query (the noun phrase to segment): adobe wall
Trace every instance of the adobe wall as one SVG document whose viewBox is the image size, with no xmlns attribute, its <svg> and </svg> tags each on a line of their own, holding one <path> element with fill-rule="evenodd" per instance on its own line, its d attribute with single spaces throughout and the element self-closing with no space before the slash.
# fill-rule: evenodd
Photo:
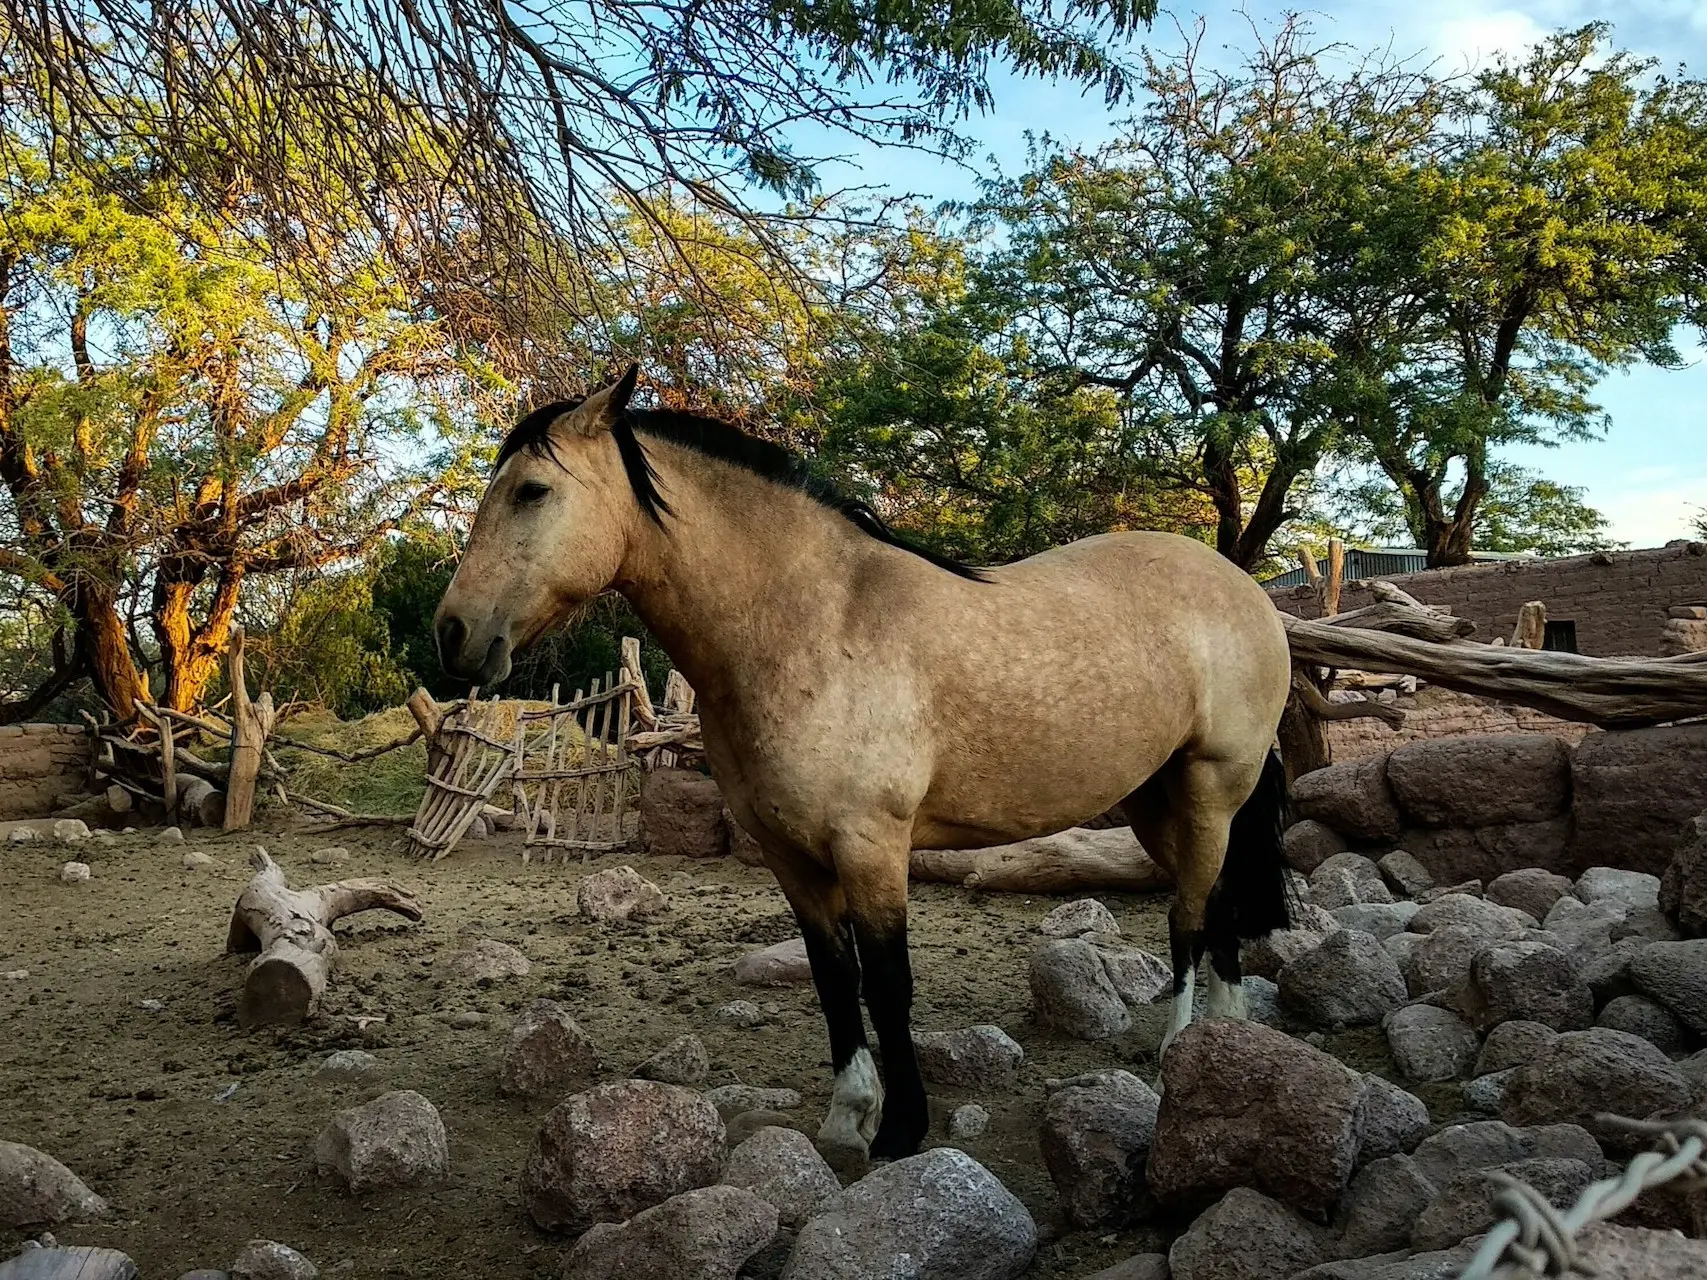
<svg viewBox="0 0 1707 1280">
<path fill-rule="evenodd" d="M 1545 603 L 1550 620 L 1575 622 L 1578 652 L 1593 656 L 1659 656 L 1670 607 L 1707 605 L 1707 543 L 1678 541 L 1661 548 L 1550 559 L 1510 560 L 1396 576 L 1387 579 L 1422 602 L 1444 608 L 1475 623 L 1480 641 L 1511 634 L 1521 605 L 1535 599 Z M 1270 589 L 1270 595 L 1279 609 L 1300 617 L 1316 617 L 1316 599 L 1310 586 Z M 1342 613 L 1373 602 L 1365 585 L 1349 583 L 1341 596 Z"/>
<path fill-rule="evenodd" d="M 45 816 L 59 806 L 60 797 L 85 791 L 91 741 L 81 725 L 27 724 L 23 725 L 0 725 L 0 820 Z"/>
<path fill-rule="evenodd" d="M 1395 704 L 1406 712 L 1406 724 L 1396 731 L 1374 717 L 1328 722 L 1327 731 L 1333 761 L 1348 761 L 1385 754 L 1406 743 L 1492 734 L 1527 733 L 1547 734 L 1574 746 L 1596 730 L 1591 725 L 1563 720 L 1526 707 L 1489 700 L 1436 687 L 1424 687 L 1415 696 L 1397 698 Z"/>
</svg>

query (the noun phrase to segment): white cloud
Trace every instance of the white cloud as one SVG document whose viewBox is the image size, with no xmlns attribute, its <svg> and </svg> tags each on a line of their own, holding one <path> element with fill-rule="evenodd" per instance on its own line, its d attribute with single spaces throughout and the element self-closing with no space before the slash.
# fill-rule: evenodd
<svg viewBox="0 0 1707 1280">
<path fill-rule="evenodd" d="M 1519 56 L 1545 38 L 1550 29 L 1527 13 L 1514 8 L 1493 12 L 1476 12 L 1474 6 L 1465 6 L 1470 10 L 1439 20 L 1427 40 L 1431 50 L 1443 59 L 1448 70 L 1485 68 L 1499 55 Z"/>
<path fill-rule="evenodd" d="M 1695 536 L 1694 521 L 1707 502 L 1707 474 L 1691 478 L 1679 478 L 1670 484 L 1647 487 L 1637 486 L 1590 494 L 1588 500 L 1610 520 L 1610 536 L 1635 548 L 1656 547 L 1674 539 Z"/>
</svg>

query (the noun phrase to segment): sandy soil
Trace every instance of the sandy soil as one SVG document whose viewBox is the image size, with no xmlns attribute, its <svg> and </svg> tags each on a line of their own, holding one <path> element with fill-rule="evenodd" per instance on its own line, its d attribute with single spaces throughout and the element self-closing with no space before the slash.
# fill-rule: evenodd
<svg viewBox="0 0 1707 1280">
<path fill-rule="evenodd" d="M 580 865 L 521 865 L 518 835 L 467 844 L 436 866 L 413 861 L 390 832 L 354 831 L 315 836 L 268 831 L 163 846 L 148 833 L 64 849 L 23 844 L 0 852 L 0 1137 L 35 1145 L 64 1161 L 119 1209 L 111 1223 L 61 1230 L 60 1242 L 108 1245 L 129 1252 L 148 1279 L 227 1264 L 249 1237 L 283 1240 L 342 1277 L 554 1277 L 568 1243 L 535 1229 L 520 1206 L 517 1181 L 533 1130 L 544 1109 L 497 1095 L 494 1067 L 510 1016 L 534 997 L 559 999 L 597 1042 L 608 1079 L 618 1078 L 677 1035 L 696 1032 L 712 1052 L 711 1085 L 737 1082 L 797 1088 L 806 1098 L 799 1126 L 814 1132 L 829 1094 L 825 1039 L 811 988 L 756 990 L 735 985 L 729 967 L 741 953 L 794 935 L 786 904 L 768 874 L 730 860 L 629 859 L 671 896 L 671 913 L 647 924 L 590 925 L 573 914 Z M 1055 902 L 915 885 L 912 933 L 921 1030 L 995 1022 L 1024 1044 L 1028 1058 L 1016 1087 L 1000 1094 L 936 1089 L 933 1142 L 945 1142 L 948 1112 L 976 1100 L 993 1113 L 988 1134 L 963 1145 L 1026 1202 L 1049 1236 L 1030 1275 L 1075 1278 L 1163 1242 L 1153 1229 L 1058 1235 L 1053 1192 L 1035 1143 L 1045 1078 L 1121 1064 L 1154 1082 L 1155 1060 L 1129 1042 L 1083 1044 L 1034 1026 L 1025 971 L 1037 919 Z M 419 893 L 428 914 L 418 926 L 375 912 L 342 923 L 341 966 L 318 1018 L 303 1028 L 245 1034 L 234 1023 L 235 994 L 244 960 L 221 955 L 231 906 L 248 875 L 247 854 L 258 839 L 278 858 L 294 886 L 353 876 L 387 876 Z M 452 1175 L 440 1188 L 355 1198 L 313 1168 L 313 1140 L 334 1111 L 393 1088 L 417 1089 L 439 1107 L 451 1139 Z M 483 988 L 444 978 L 433 958 L 482 936 L 517 945 L 535 964 L 530 975 Z M 1165 900 L 1103 895 L 1131 940 L 1165 955 Z M 326 1051 L 360 1046 L 379 1056 L 381 1072 L 357 1084 L 335 1084 L 315 1073 Z M 715 1009 L 734 998 L 756 999 L 773 1014 L 764 1026 L 746 1031 L 715 1019 Z M 68 855 L 91 863 L 89 883 L 61 884 L 57 870 Z M 336 842 L 353 856 L 338 868 L 310 865 L 310 852 Z M 493 1015 L 488 1025 L 455 1031 L 444 1019 L 470 1009 Z M 786 1247 L 749 1265 L 753 1277 L 776 1275 Z M 185 848 L 213 854 L 213 868 L 183 870 Z M 0 1257 L 23 1238 L 0 1227 Z M 358 1031 L 356 1017 L 385 1016 Z"/>
</svg>

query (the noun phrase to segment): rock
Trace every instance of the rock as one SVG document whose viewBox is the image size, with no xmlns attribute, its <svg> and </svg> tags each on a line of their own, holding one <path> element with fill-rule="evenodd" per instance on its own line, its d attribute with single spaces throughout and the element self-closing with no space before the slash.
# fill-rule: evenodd
<svg viewBox="0 0 1707 1280">
<path fill-rule="evenodd" d="M 1050 938 L 1065 938 L 1076 937 L 1088 932 L 1114 934 L 1120 934 L 1118 923 L 1106 906 L 1096 899 L 1087 898 L 1063 904 L 1048 912 L 1037 926 L 1039 932 Z"/>
<path fill-rule="evenodd" d="M 1036 1249 L 1036 1227 L 1026 1207 L 970 1156 L 951 1148 L 937 1148 L 879 1168 L 836 1195 L 804 1226 L 781 1278 L 787 1280 L 1014 1280 L 1028 1268 Z"/>
<path fill-rule="evenodd" d="M 1545 918 L 1545 929 L 1557 945 L 1573 954 L 1586 958 L 1610 949 L 1612 945 L 1612 930 L 1623 923 L 1629 914 L 1629 907 L 1613 900 L 1603 900 L 1592 904 L 1584 903 L 1572 896 L 1560 898 Z"/>
<path fill-rule="evenodd" d="M 569 1096 L 546 1115 L 523 1168 L 522 1199 L 533 1221 L 542 1228 L 579 1234 L 599 1222 L 620 1222 L 675 1195 L 717 1181 L 726 1142 L 723 1122 L 712 1104 L 691 1090 L 652 1081 L 626 1080 Z"/>
<path fill-rule="evenodd" d="M 1136 1255 L 1090 1276 L 1085 1280 L 1170 1280 L 1171 1274 L 1167 1254 L 1148 1253 Z"/>
<path fill-rule="evenodd" d="M 203 852 L 195 851 L 188 851 L 182 856 L 181 865 L 185 870 L 198 870 L 213 866 L 215 860 L 209 855 Z"/>
<path fill-rule="evenodd" d="M 1366 1081 L 1332 1057 L 1278 1031 L 1245 1021 L 1222 1019 L 1193 1023 L 1176 1039 L 1162 1065 L 1163 1097 L 1147 1168 L 1147 1184 L 1160 1201 L 1170 1205 L 1206 1204 L 1236 1186 L 1252 1186 L 1306 1214 L 1325 1215 L 1339 1198 L 1351 1175 L 1364 1136 Z"/>
<path fill-rule="evenodd" d="M 614 921 L 647 918 L 668 910 L 668 902 L 662 890 L 628 866 L 618 866 L 595 872 L 583 878 L 576 887 L 577 909 L 582 918 L 597 921 Z"/>
<path fill-rule="evenodd" d="M 1457 1280 L 1474 1252 L 1468 1243 L 1453 1250 L 1411 1254 L 1407 1251 L 1360 1259 L 1330 1261 L 1297 1274 L 1292 1280 Z"/>
<path fill-rule="evenodd" d="M 1327 859 L 1348 849 L 1346 839 L 1332 828 L 1313 819 L 1303 819 L 1287 828 L 1284 838 L 1287 865 L 1306 875 L 1312 873 Z"/>
<path fill-rule="evenodd" d="M 1680 1022 L 1663 1006 L 1640 995 L 1625 995 L 1609 1001 L 1596 1020 L 1596 1026 L 1622 1031 L 1645 1039 L 1667 1054 L 1682 1051 L 1686 1033 Z"/>
<path fill-rule="evenodd" d="M 1458 989 L 1468 982 L 1475 957 L 1492 942 L 1486 936 L 1467 928 L 1452 925 L 1423 935 L 1410 947 L 1404 974 L 1409 995 L 1420 998 L 1430 993 Z"/>
<path fill-rule="evenodd" d="M 1580 1265 L 1595 1268 L 1582 1273 L 1598 1275 L 1605 1280 L 1695 1280 L 1707 1272 L 1707 1242 L 1697 1239 L 1682 1239 L 1675 1232 L 1627 1228 L 1598 1223 L 1586 1227 L 1578 1236 Z"/>
<path fill-rule="evenodd" d="M 1432 874 L 1415 856 L 1403 849 L 1395 849 L 1378 860 L 1377 865 L 1384 879 L 1396 896 L 1402 899 L 1413 899 L 1435 888 L 1436 882 Z"/>
<path fill-rule="evenodd" d="M 1477 1115 L 1496 1116 L 1500 1113 L 1505 1092 L 1515 1068 L 1507 1069 L 1479 1076 L 1465 1083 L 1461 1091 L 1461 1101 L 1466 1111 Z"/>
<path fill-rule="evenodd" d="M 449 1168 L 448 1138 L 436 1107 L 422 1095 L 413 1091 L 392 1091 L 362 1105 L 338 1112 L 317 1138 L 315 1153 L 317 1166 L 321 1173 L 334 1173 L 357 1195 L 395 1187 L 415 1186 L 443 1179 Z"/>
<path fill-rule="evenodd" d="M 51 832 L 54 839 L 61 843 L 75 843 L 88 839 L 90 835 L 89 827 L 81 820 L 73 818 L 57 819 L 52 823 Z M 181 831 L 177 837 L 177 842 L 182 842 Z M 172 832 L 177 828 L 170 828 Z"/>
<path fill-rule="evenodd" d="M 65 883 L 79 883 L 88 881 L 91 876 L 91 869 L 88 864 L 74 861 L 64 863 L 59 874 L 61 879 Z"/>
<path fill-rule="evenodd" d="M 1594 1130 L 1594 1116 L 1604 1112 L 1640 1119 L 1680 1110 L 1689 1104 L 1691 1092 L 1688 1081 L 1654 1045 L 1628 1033 L 1599 1027 L 1562 1034 L 1541 1053 L 1517 1067 L 1502 1099 L 1501 1117 L 1513 1126 L 1571 1122 Z"/>
<path fill-rule="evenodd" d="M 1562 872 L 1570 869 L 1570 842 L 1573 830 L 1570 814 L 1542 821 L 1506 823 L 1479 827 L 1409 827 L 1400 832 L 1397 843 L 1415 856 L 1436 879 L 1437 884 L 1468 892 L 1460 883 L 1479 882 L 1474 896 L 1481 896 L 1481 886 L 1507 872 L 1533 866 Z"/>
<path fill-rule="evenodd" d="M 1293 786 L 1292 798 L 1300 817 L 1316 820 L 1347 837 L 1362 840 L 1383 840 L 1397 837 L 1402 826 L 1400 814 L 1386 776 L 1387 757 L 1377 756 L 1329 766 L 1298 777 Z"/>
<path fill-rule="evenodd" d="M 297 1251 L 281 1243 L 256 1238 L 248 1242 L 231 1265 L 230 1274 L 232 1280 L 312 1280 L 320 1274 L 314 1264 Z"/>
<path fill-rule="evenodd" d="M 1574 751 L 1572 761 L 1573 788 L 1572 809 L 1576 830 L 1571 853 L 1577 866 L 1585 867 L 1610 863 L 1636 871 L 1662 875 L 1690 828 L 1691 820 L 1707 808 L 1707 724 L 1686 724 L 1655 728 L 1607 731 L 1589 735 Z"/>
<path fill-rule="evenodd" d="M 1173 1280 L 1283 1280 L 1323 1260 L 1323 1252 L 1315 1231 L 1294 1210 L 1248 1188 L 1235 1188 L 1204 1213 L 1174 1242 L 1167 1256 Z"/>
<path fill-rule="evenodd" d="M 1330 913 L 1341 928 L 1369 934 L 1383 942 L 1388 938 L 1408 931 L 1410 922 L 1420 908 L 1415 902 L 1404 901 L 1391 903 L 1357 903 L 1333 909 Z"/>
<path fill-rule="evenodd" d="M 1408 743 L 1394 749 L 1387 760 L 1387 780 L 1399 808 L 1411 824 L 1428 827 L 1480 827 L 1510 822 L 1547 820 L 1565 813 L 1570 801 L 1570 753 L 1564 743 L 1550 735 L 1521 733 L 1448 738 Z"/>
<path fill-rule="evenodd" d="M 702 1041 L 695 1035 L 684 1035 L 676 1039 L 637 1067 L 634 1073 L 635 1077 L 677 1085 L 691 1085 L 703 1082 L 710 1073 L 710 1057 Z"/>
<path fill-rule="evenodd" d="M 743 1188 L 723 1185 L 687 1191 L 639 1213 L 620 1225 L 600 1222 L 575 1241 L 560 1273 L 562 1280 L 627 1280 L 631 1277 L 669 1277 L 673 1280 L 735 1280 L 744 1262 L 773 1242 L 778 1226 L 778 1212 L 771 1203 Z"/>
<path fill-rule="evenodd" d="M 1472 962 L 1471 985 L 1463 1006 L 1479 1029 L 1486 1031 L 1502 1022 L 1517 1018 L 1538 1022 L 1560 1031 L 1580 1030 L 1593 1023 L 1593 995 L 1570 956 L 1550 945 L 1539 941 L 1520 940 L 1492 944 L 1478 953 Z"/>
<path fill-rule="evenodd" d="M 757 1087 L 741 1084 L 731 1084 L 707 1090 L 703 1096 L 726 1122 L 741 1113 L 755 1110 L 786 1111 L 801 1107 L 803 1099 L 794 1089 Z"/>
<path fill-rule="evenodd" d="M 1481 1043 L 1475 1029 L 1452 1011 L 1425 1005 L 1412 1005 L 1396 1011 L 1385 1020 L 1385 1027 L 1389 1048 L 1400 1071 L 1407 1079 L 1429 1083 L 1437 1083 L 1456 1079 L 1468 1072 L 1475 1061 Z"/>
<path fill-rule="evenodd" d="M 514 977 L 526 977 L 531 970 L 531 964 L 522 952 L 513 946 L 496 940 L 481 938 L 464 949 L 442 956 L 440 965 L 452 978 L 473 983 L 491 983 Z"/>
<path fill-rule="evenodd" d="M 1413 1159 L 1403 1153 L 1375 1160 L 1354 1175 L 1340 1212 L 1341 1254 L 1356 1258 L 1408 1248 L 1415 1220 L 1437 1195 L 1436 1188 L 1424 1177 Z"/>
<path fill-rule="evenodd" d="M 1024 1058 L 1023 1049 L 1000 1028 L 989 1024 L 979 1024 L 963 1030 L 913 1033 L 913 1041 L 921 1075 L 926 1082 L 961 1088 L 1005 1087 L 1011 1083 Z"/>
<path fill-rule="evenodd" d="M 1411 1153 L 1430 1134 L 1432 1127 L 1427 1106 L 1421 1099 L 1372 1072 L 1363 1076 L 1365 1084 L 1364 1107 L 1364 1130 L 1355 1161 L 1357 1167 L 1391 1155 Z"/>
<path fill-rule="evenodd" d="M 1312 903 L 1327 910 L 1359 903 L 1389 903 L 1393 901 L 1392 894 L 1375 863 L 1364 855 L 1346 851 L 1328 858 L 1310 875 L 1310 896 Z"/>
<path fill-rule="evenodd" d="M 446 1025 L 455 1030 L 476 1030 L 490 1025 L 494 1016 L 486 1012 L 475 1010 L 459 1010 L 437 1015 Z"/>
<path fill-rule="evenodd" d="M 1630 972 L 1635 956 L 1649 945 L 1648 940 L 1632 938 L 1615 942 L 1609 951 L 1578 960 L 1580 973 L 1592 992 L 1597 1007 L 1601 1007 L 1621 995 L 1635 994 L 1637 990 Z"/>
<path fill-rule="evenodd" d="M 124 1253 L 113 1249 L 85 1246 L 59 1247 L 50 1233 L 44 1233 L 39 1240 L 24 1240 L 22 1252 L 9 1259 L 0 1260 L 0 1280 L 137 1280 L 139 1272 L 134 1260 Z"/>
<path fill-rule="evenodd" d="M 61 1162 L 35 1148 L 0 1139 L 0 1227 L 19 1227 L 57 1224 L 62 1222 L 103 1218 L 110 1214 L 109 1206 Z"/>
<path fill-rule="evenodd" d="M 1629 966 L 1630 979 L 1638 991 L 1668 1008 L 1681 1022 L 1697 1035 L 1707 1035 L 1707 938 L 1686 941 L 1651 943 L 1636 953 Z"/>
<path fill-rule="evenodd" d="M 1411 1236 L 1412 1247 L 1419 1250 L 1447 1249 L 1468 1237 L 1486 1232 L 1497 1220 L 1493 1200 L 1500 1188 L 1493 1169 L 1467 1169 L 1454 1174 L 1417 1218 Z M 1531 1158 L 1496 1167 L 1499 1172 L 1529 1184 L 1556 1208 L 1567 1209 L 1594 1178 L 1593 1168 L 1581 1160 L 1566 1158 Z"/>
<path fill-rule="evenodd" d="M 1635 910 L 1653 909 L 1659 907 L 1660 877 L 1647 873 L 1603 866 L 1589 868 L 1579 878 L 1575 887 L 1576 896 L 1589 904 L 1605 900 L 1615 901 Z"/>
<path fill-rule="evenodd" d="M 1559 1032 L 1543 1023 L 1522 1019 L 1514 1019 L 1496 1025 L 1488 1033 L 1474 1067 L 1474 1075 L 1479 1076 L 1509 1069 L 1531 1060 L 1548 1049 L 1557 1038 Z"/>
<path fill-rule="evenodd" d="M 764 1129 L 770 1127 L 788 1128 L 800 1130 L 801 1121 L 782 1112 L 763 1109 L 756 1109 L 737 1113 L 727 1121 L 725 1146 L 729 1149 L 735 1149 Z"/>
<path fill-rule="evenodd" d="M 741 957 L 733 965 L 733 976 L 735 981 L 744 985 L 763 986 L 785 986 L 809 983 L 812 979 L 810 964 L 803 938 L 793 938 Z"/>
<path fill-rule="evenodd" d="M 746 1029 L 756 1028 L 764 1023 L 767 1016 L 758 1005 L 746 1000 L 736 1000 L 720 1007 L 717 1012 L 718 1018 Z"/>
<path fill-rule="evenodd" d="M 723 1183 L 747 1189 L 773 1206 L 783 1227 L 799 1228 L 826 1200 L 842 1189 L 833 1171 L 805 1134 L 791 1128 L 763 1127 L 733 1150 L 723 1173 Z"/>
<path fill-rule="evenodd" d="M 949 1131 L 950 1137 L 957 1141 L 973 1140 L 982 1136 L 986 1132 L 991 1118 L 989 1112 L 983 1107 L 977 1104 L 965 1104 L 955 1109 L 950 1118 Z"/>
<path fill-rule="evenodd" d="M 356 1079 L 370 1074 L 378 1068 L 379 1062 L 376 1056 L 363 1050 L 346 1049 L 330 1052 L 317 1070 L 319 1075 L 345 1079 Z"/>
<path fill-rule="evenodd" d="M 184 844 L 184 837 L 181 828 L 175 825 L 166 827 L 159 832 L 155 841 L 160 844 Z M 86 827 L 82 835 L 87 836 L 88 833 Z"/>
<path fill-rule="evenodd" d="M 1658 906 L 1649 908 L 1631 908 L 1620 922 L 1612 926 L 1610 937 L 1614 945 L 1621 941 L 1632 939 L 1648 941 L 1681 941 L 1685 937 Z"/>
<path fill-rule="evenodd" d="M 1544 919 L 1560 899 L 1572 894 L 1573 886 L 1569 878 L 1538 867 L 1510 871 L 1497 877 L 1488 885 L 1485 896 L 1489 901 L 1524 912 L 1538 920 Z"/>
<path fill-rule="evenodd" d="M 1123 943 L 1115 936 L 1103 934 L 1088 934 L 1085 939 L 1093 944 L 1110 984 L 1128 1006 L 1139 1007 L 1149 1005 L 1154 999 L 1172 988 L 1172 971 L 1169 965 L 1143 949 Z"/>
<path fill-rule="evenodd" d="M 759 842 L 740 825 L 731 811 L 726 808 L 722 812 L 723 823 L 728 836 L 730 856 L 745 865 L 756 867 L 764 867 L 763 852 Z"/>
<path fill-rule="evenodd" d="M 1403 1005 L 1408 997 L 1405 979 L 1393 959 L 1370 934 L 1343 929 L 1330 936 L 1317 949 L 1288 963 L 1276 978 L 1283 1003 L 1312 1026 L 1329 1028 L 1375 1025 L 1389 1012 Z"/>
<path fill-rule="evenodd" d="M 1293 1014 L 1285 1008 L 1280 999 L 1278 986 L 1268 979 L 1252 976 L 1245 976 L 1241 984 L 1245 991 L 1250 1018 L 1265 1025 L 1287 1031 L 1302 1029 Z"/>
<path fill-rule="evenodd" d="M 654 856 L 679 856 L 693 858 L 720 857 L 729 850 L 729 836 L 723 820 L 723 798 L 715 780 L 703 774 L 685 769 L 658 769 L 646 775 L 639 798 L 639 843 Z"/>
<path fill-rule="evenodd" d="M 1326 910 L 1312 904 L 1303 904 L 1292 911 L 1292 928 L 1272 932 L 1264 937 L 1246 942 L 1241 949 L 1241 962 L 1243 973 L 1273 980 L 1286 964 L 1313 950 L 1340 928 L 1338 921 Z"/>
<path fill-rule="evenodd" d="M 1484 897 L 1483 880 L 1474 878 L 1455 884 L 1439 885 L 1419 895 L 1417 900 L 1424 905 L 1447 896 L 1456 895 L 1477 898 Z"/>
<path fill-rule="evenodd" d="M 318 866 L 343 864 L 348 862 L 351 856 L 349 849 L 342 847 L 326 847 L 311 853 L 311 863 Z"/>
<path fill-rule="evenodd" d="M 1412 1153 L 1421 1174 L 1437 1188 L 1444 1187 L 1461 1171 L 1479 1169 L 1532 1158 L 1551 1157 L 1579 1160 L 1597 1170 L 1603 1159 L 1598 1142 L 1585 1130 L 1576 1124 L 1554 1124 L 1520 1129 L 1496 1120 L 1452 1125 L 1429 1137 Z"/>
<path fill-rule="evenodd" d="M 538 998 L 527 1005 L 513 1023 L 498 1068 L 498 1083 L 501 1092 L 530 1097 L 556 1096 L 572 1083 L 591 1075 L 599 1065 L 599 1055 L 587 1035 L 557 1002 Z"/>
<path fill-rule="evenodd" d="M 1382 939 L 1382 946 L 1394 959 L 1400 970 L 1408 975 L 1412 956 L 1417 945 L 1428 936 L 1407 931 Z"/>
<path fill-rule="evenodd" d="M 1420 908 L 1410 922 L 1411 931 L 1427 934 L 1443 928 L 1459 927 L 1490 939 L 1517 938 L 1536 926 L 1538 921 L 1527 914 L 1482 898 L 1459 892 L 1450 892 L 1434 898 Z"/>
<path fill-rule="evenodd" d="M 1034 1016 L 1040 1024 L 1084 1040 L 1103 1040 L 1126 1031 L 1131 1023 L 1127 1005 L 1110 980 L 1098 948 L 1084 939 L 1060 939 L 1040 945 L 1031 956 L 1029 977 Z"/>
<path fill-rule="evenodd" d="M 1661 878 L 1660 905 L 1667 916 L 1687 937 L 1696 938 L 1707 936 L 1707 814 L 1701 814 L 1692 823 L 1693 835 L 1682 842 Z"/>
<path fill-rule="evenodd" d="M 1084 1228 L 1121 1227 L 1132 1221 L 1145 1206 L 1145 1164 L 1155 1129 L 1160 1098 L 1145 1082 L 1123 1070 L 1109 1070 L 1073 1080 L 1049 1096 L 1038 1141 L 1062 1209 L 1071 1221 Z"/>
</svg>

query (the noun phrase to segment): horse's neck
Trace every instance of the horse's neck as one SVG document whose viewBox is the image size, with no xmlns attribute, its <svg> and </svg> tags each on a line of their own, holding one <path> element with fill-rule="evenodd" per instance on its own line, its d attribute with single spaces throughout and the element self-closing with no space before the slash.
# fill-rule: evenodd
<svg viewBox="0 0 1707 1280">
<path fill-rule="evenodd" d="M 784 489 L 734 466 L 649 437 L 644 441 L 673 514 L 664 516 L 663 528 L 642 517 L 637 522 L 618 586 L 702 700 L 721 707 L 753 697 L 771 672 L 797 654 L 807 638 L 835 635 L 834 616 L 845 598 L 848 565 L 858 556 L 863 535 L 842 517 L 801 493 Z"/>
</svg>

